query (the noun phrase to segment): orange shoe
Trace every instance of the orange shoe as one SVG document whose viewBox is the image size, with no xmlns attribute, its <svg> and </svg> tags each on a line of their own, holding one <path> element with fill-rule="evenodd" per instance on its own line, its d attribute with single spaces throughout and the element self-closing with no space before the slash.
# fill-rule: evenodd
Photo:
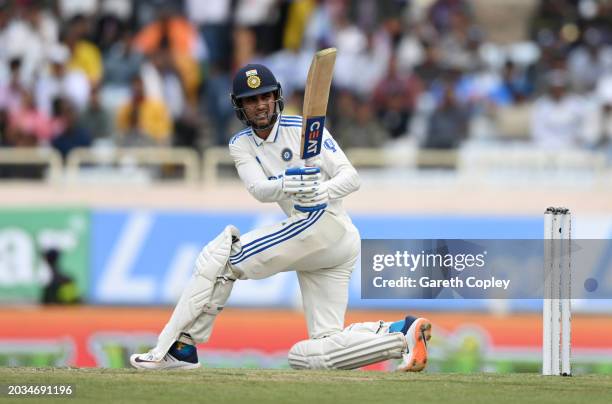
<svg viewBox="0 0 612 404">
<path fill-rule="evenodd" d="M 414 372 L 420 372 L 426 367 L 427 361 L 427 343 L 431 338 L 431 322 L 425 318 L 417 318 L 411 325 L 406 334 L 406 336 L 408 351 L 404 356 L 402 364 L 398 368 L 399 371 Z"/>
</svg>

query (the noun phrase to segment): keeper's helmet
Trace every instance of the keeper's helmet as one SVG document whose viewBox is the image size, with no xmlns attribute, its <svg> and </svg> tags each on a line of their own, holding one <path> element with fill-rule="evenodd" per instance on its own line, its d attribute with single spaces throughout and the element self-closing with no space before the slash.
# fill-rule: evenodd
<svg viewBox="0 0 612 404">
<path fill-rule="evenodd" d="M 283 111 L 284 105 L 284 101 L 282 97 L 282 90 L 281 85 L 276 79 L 272 72 L 266 67 L 260 64 L 248 64 L 239 70 L 236 74 L 233 80 L 231 98 L 232 105 L 238 119 L 247 125 L 257 129 L 266 129 L 274 124 L 278 118 L 278 115 Z M 257 127 L 254 123 L 249 120 L 242 105 L 243 98 L 266 93 L 274 91 L 275 101 L 275 111 L 268 127 Z"/>
</svg>

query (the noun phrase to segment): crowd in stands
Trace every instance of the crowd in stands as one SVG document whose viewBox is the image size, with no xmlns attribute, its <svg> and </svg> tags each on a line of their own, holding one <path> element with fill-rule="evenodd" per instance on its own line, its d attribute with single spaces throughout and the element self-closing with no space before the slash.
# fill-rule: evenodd
<svg viewBox="0 0 612 404">
<path fill-rule="evenodd" d="M 343 147 L 380 147 L 397 139 L 408 139 L 423 148 L 454 149 L 466 141 L 499 142 L 515 139 L 538 147 L 604 149 L 612 142 L 612 2 L 600 0 L 534 0 L 528 32 L 506 43 L 491 42 L 477 17 L 475 1 L 465 0 L 181 0 L 0 0 L 0 147 L 51 145 L 65 156 L 72 148 L 102 144 L 125 146 L 185 146 L 199 149 L 224 144 L 241 125 L 235 118 L 228 96 L 233 72 L 248 62 L 264 63 L 272 69 L 283 86 L 287 114 L 300 114 L 303 89 L 311 56 L 318 49 L 335 45 L 338 53 L 329 112 L 328 125 Z"/>
</svg>

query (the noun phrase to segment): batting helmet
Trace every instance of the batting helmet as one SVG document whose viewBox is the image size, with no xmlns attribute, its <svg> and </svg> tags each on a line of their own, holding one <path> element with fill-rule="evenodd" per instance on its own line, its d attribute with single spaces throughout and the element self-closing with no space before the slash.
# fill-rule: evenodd
<svg viewBox="0 0 612 404">
<path fill-rule="evenodd" d="M 271 92 L 275 92 L 275 101 L 278 105 L 278 110 L 275 111 L 271 124 L 275 122 L 279 113 L 283 111 L 284 105 L 281 85 L 276 79 L 272 72 L 266 67 L 260 64 L 248 64 L 239 70 L 236 74 L 233 80 L 231 97 L 232 105 L 239 120 L 249 126 L 254 126 L 252 122 L 248 119 L 242 106 L 241 99 L 247 97 Z M 260 130 L 266 128 L 256 128 Z"/>
</svg>

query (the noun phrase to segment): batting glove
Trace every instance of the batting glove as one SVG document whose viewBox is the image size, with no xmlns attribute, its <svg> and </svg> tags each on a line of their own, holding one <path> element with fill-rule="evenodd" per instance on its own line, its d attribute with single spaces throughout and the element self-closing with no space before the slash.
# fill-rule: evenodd
<svg viewBox="0 0 612 404">
<path fill-rule="evenodd" d="M 283 191 L 289 196 L 299 193 L 314 192 L 321 183 L 321 175 L 319 167 L 295 167 L 293 168 L 288 168 L 285 172 L 283 179 Z"/>
<path fill-rule="evenodd" d="M 321 175 L 319 167 L 300 167 L 296 168 L 290 168 L 286 170 L 283 182 L 283 189 L 294 202 L 294 208 L 299 211 L 304 212 L 311 212 L 326 208 L 329 199 L 327 185 L 321 181 Z"/>
<path fill-rule="evenodd" d="M 296 209 L 307 212 L 314 211 L 322 209 L 326 207 L 329 200 L 328 188 L 326 183 L 321 183 L 317 188 L 317 189 L 311 192 L 299 193 L 292 195 L 291 199 L 294 201 Z"/>
</svg>

